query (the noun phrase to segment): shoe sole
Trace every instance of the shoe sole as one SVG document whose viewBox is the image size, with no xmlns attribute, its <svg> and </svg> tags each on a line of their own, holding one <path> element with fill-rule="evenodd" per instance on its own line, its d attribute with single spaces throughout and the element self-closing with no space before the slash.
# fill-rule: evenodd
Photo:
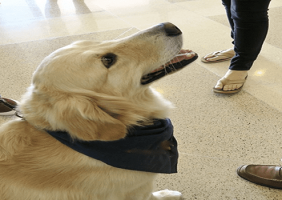
<svg viewBox="0 0 282 200">
<path fill-rule="evenodd" d="M 2 113 L 0 113 L 0 116 L 8 116 L 13 115 L 17 112 L 14 110 L 11 111 Z"/>
<path fill-rule="evenodd" d="M 226 90 L 226 91 L 222 89 L 213 88 L 213 92 L 215 93 L 224 94 L 235 94 L 241 91 L 243 87 L 242 85 L 241 87 L 235 90 Z"/>
<path fill-rule="evenodd" d="M 218 63 L 228 61 L 232 59 L 230 58 L 222 59 L 211 61 L 206 60 L 203 56 L 201 59 L 202 62 L 207 64 Z"/>
</svg>

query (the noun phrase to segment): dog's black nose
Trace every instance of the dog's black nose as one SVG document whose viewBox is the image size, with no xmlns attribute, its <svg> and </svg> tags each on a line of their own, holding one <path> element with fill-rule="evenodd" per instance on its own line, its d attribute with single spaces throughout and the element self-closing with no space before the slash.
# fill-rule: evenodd
<svg viewBox="0 0 282 200">
<path fill-rule="evenodd" d="M 163 26 L 167 36 L 177 36 L 181 34 L 182 34 L 181 30 L 176 26 L 173 24 L 169 22 L 165 22 L 167 23 L 162 23 Z"/>
</svg>

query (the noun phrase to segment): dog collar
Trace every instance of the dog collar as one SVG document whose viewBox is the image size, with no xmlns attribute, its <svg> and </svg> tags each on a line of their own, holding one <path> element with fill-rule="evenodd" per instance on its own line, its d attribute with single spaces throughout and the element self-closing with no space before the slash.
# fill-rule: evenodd
<svg viewBox="0 0 282 200">
<path fill-rule="evenodd" d="M 177 173 L 177 161 L 178 159 L 177 142 L 173 135 L 173 126 L 171 123 L 170 119 L 155 119 L 153 125 L 145 126 L 135 126 L 129 130 L 127 136 L 122 139 L 114 141 L 89 141 L 73 140 L 67 132 L 61 131 L 54 131 L 47 130 L 45 131 L 63 144 L 76 151 L 85 155 L 101 161 L 111 166 L 124 169 L 158 173 Z"/>
</svg>

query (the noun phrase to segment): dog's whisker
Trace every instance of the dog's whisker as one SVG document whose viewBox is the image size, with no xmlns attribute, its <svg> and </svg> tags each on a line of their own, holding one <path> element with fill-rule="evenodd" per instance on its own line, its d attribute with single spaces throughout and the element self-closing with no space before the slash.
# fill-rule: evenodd
<svg viewBox="0 0 282 200">
<path fill-rule="evenodd" d="M 177 54 L 176 57 L 183 56 L 187 55 L 187 53 L 182 53 L 184 54 Z"/>
<path fill-rule="evenodd" d="M 119 35 L 115 38 L 113 39 L 115 40 L 119 39 L 127 33 L 133 29 L 135 28 L 133 27 L 130 28 L 130 29 L 126 31 Z"/>
<path fill-rule="evenodd" d="M 174 63 L 172 63 L 170 67 L 170 68 L 172 71 L 176 71 L 176 69 L 174 65 Z"/>
<path fill-rule="evenodd" d="M 167 69 L 168 66 L 170 66 L 166 64 L 168 64 L 167 62 L 164 66 L 164 71 L 166 76 L 168 74 Z M 170 62 L 169 61 L 169 63 L 170 63 Z"/>
<path fill-rule="evenodd" d="M 165 75 L 169 74 L 168 73 L 165 67 L 164 71 L 165 69 Z"/>
</svg>

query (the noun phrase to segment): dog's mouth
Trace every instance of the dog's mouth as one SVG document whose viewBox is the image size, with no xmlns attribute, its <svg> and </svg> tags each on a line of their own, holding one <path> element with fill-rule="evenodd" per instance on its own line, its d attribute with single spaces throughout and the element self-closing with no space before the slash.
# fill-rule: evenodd
<svg viewBox="0 0 282 200">
<path fill-rule="evenodd" d="M 161 78 L 169 74 L 171 74 L 178 71 L 194 61 L 198 58 L 198 55 L 194 52 L 187 50 L 181 50 L 175 57 L 164 65 L 141 77 L 141 84 L 144 85 L 148 84 Z"/>
</svg>

